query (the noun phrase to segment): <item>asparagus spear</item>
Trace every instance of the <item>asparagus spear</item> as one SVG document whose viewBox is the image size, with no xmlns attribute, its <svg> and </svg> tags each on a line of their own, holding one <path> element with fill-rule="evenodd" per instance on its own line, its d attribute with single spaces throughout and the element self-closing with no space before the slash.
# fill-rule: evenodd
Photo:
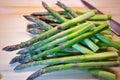
<svg viewBox="0 0 120 80">
<path fill-rule="evenodd" d="M 49 30 L 53 28 L 53 27 L 49 25 L 43 21 L 38 19 L 35 19 L 34 17 L 27 15 L 23 16 L 28 20 L 32 21 L 36 23 L 35 26 L 37 28 L 45 30 Z"/>
<path fill-rule="evenodd" d="M 90 22 L 95 24 L 97 26 L 104 23 L 109 23 L 109 21 L 87 21 L 85 22 Z"/>
<path fill-rule="evenodd" d="M 99 49 L 99 47 L 88 38 L 84 39 L 83 41 L 87 47 L 88 46 L 92 51 L 93 49 L 93 52 L 97 52 Z"/>
<path fill-rule="evenodd" d="M 101 79 L 108 80 L 116 80 L 116 75 L 113 73 L 103 70 L 99 69 L 94 69 L 96 68 L 92 69 L 88 69 L 88 72 L 93 75 Z"/>
<path fill-rule="evenodd" d="M 88 19 L 88 20 L 99 21 L 104 21 L 112 19 L 111 18 L 111 16 L 109 15 L 104 15 L 98 14 L 94 16 Z"/>
<path fill-rule="evenodd" d="M 80 42 L 80 41 L 93 35 L 102 31 L 103 30 L 107 29 L 109 25 L 110 24 L 104 23 L 106 24 L 101 24 L 100 26 L 96 27 L 97 28 L 93 30 L 93 31 L 82 34 L 82 35 L 75 38 L 71 40 L 70 40 L 63 44 L 54 48 L 47 50 L 39 54 L 32 56 L 27 56 L 23 61 L 23 62 L 27 62 L 32 61 L 37 59 L 37 60 L 42 58 L 43 56 L 50 55 L 61 50 L 69 47 L 76 43 Z"/>
<path fill-rule="evenodd" d="M 112 39 L 108 38 L 101 34 L 96 34 L 96 37 L 102 41 L 103 42 L 117 49 L 118 50 L 120 50 L 120 46 L 118 42 L 113 41 Z"/>
<path fill-rule="evenodd" d="M 54 28 L 48 31 L 46 31 L 46 32 L 41 34 L 35 38 L 29 40 L 21 43 L 19 44 L 8 46 L 3 48 L 3 50 L 10 51 L 16 50 L 22 48 L 26 47 L 40 40 L 53 35 L 59 32 L 60 32 L 60 31 L 75 25 L 78 23 L 82 22 L 94 15 L 95 15 L 95 12 L 89 12 L 85 14 L 84 14 L 73 19 L 65 22 Z"/>
<path fill-rule="evenodd" d="M 93 54 L 95 52 L 92 51 L 87 48 L 86 48 L 79 44 L 75 44 L 71 46 L 73 47 L 73 48 L 77 50 L 83 54 Z"/>
<path fill-rule="evenodd" d="M 58 1 L 57 0 L 57 5 L 62 8 L 67 12 L 71 14 L 72 17 L 77 17 L 78 16 L 73 10 L 62 3 Z M 95 52 L 100 48 L 89 39 L 88 38 L 83 40 L 87 46 Z M 80 46 L 81 46 L 81 45 L 80 44 Z M 75 47 L 74 46 L 74 48 L 75 48 Z"/>
<path fill-rule="evenodd" d="M 62 23 L 62 22 L 67 21 L 66 19 L 58 14 L 56 11 L 50 8 L 46 3 L 42 1 L 42 4 L 45 9 L 48 10 L 49 13 L 55 17 Z M 59 17 L 60 16 L 60 17 Z"/>
<path fill-rule="evenodd" d="M 96 67 L 94 68 L 106 67 L 118 65 L 120 65 L 120 62 L 118 61 L 108 61 L 104 62 L 92 62 L 78 63 L 65 64 L 53 66 L 49 66 L 41 69 L 31 75 L 26 79 L 28 80 L 32 80 L 46 73 L 48 73 L 62 70 L 76 69 L 87 69 L 92 68 Z"/>
<path fill-rule="evenodd" d="M 111 58 L 118 58 L 119 56 L 117 52 L 101 52 L 103 53 L 99 53 L 91 55 L 82 55 L 76 56 L 66 57 L 58 58 L 43 60 L 35 61 L 24 64 L 21 64 L 16 67 L 15 70 L 18 70 L 33 66 L 40 65 L 40 64 L 45 65 L 53 65 L 63 63 L 74 63 L 79 62 L 94 61 L 105 60 Z"/>
<path fill-rule="evenodd" d="M 78 16 L 72 9 L 66 6 L 62 3 L 59 1 L 57 1 L 56 5 L 57 5 L 62 8 L 66 10 L 65 11 L 69 13 L 74 17 Z"/>
</svg>

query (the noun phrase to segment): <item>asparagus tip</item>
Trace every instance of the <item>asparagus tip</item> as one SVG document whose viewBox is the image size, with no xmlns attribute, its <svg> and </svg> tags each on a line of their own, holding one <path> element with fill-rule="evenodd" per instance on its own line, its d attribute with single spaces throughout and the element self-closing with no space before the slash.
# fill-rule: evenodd
<svg viewBox="0 0 120 80">
<path fill-rule="evenodd" d="M 40 70 L 39 70 L 28 77 L 26 80 L 33 80 L 39 76 L 45 73 L 44 72 L 41 68 Z"/>
<path fill-rule="evenodd" d="M 62 3 L 60 1 L 56 1 L 58 2 L 56 4 Z"/>
<path fill-rule="evenodd" d="M 14 57 L 12 60 L 11 60 L 9 64 L 12 64 L 19 61 L 19 56 Z"/>
<path fill-rule="evenodd" d="M 28 15 L 24 15 L 23 17 L 28 20 L 34 22 L 36 22 L 36 18 L 35 18 L 32 16 Z"/>
<path fill-rule="evenodd" d="M 44 8 L 48 8 L 48 5 L 43 1 L 42 0 L 42 4 Z"/>
<path fill-rule="evenodd" d="M 19 49 L 20 49 L 20 45 L 18 43 L 17 45 L 13 45 L 4 47 L 3 50 L 8 51 L 13 51 Z"/>
</svg>

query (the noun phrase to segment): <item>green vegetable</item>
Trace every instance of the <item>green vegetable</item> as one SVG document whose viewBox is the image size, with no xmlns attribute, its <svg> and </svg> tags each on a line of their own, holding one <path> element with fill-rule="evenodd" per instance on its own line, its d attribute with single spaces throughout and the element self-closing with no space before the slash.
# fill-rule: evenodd
<svg viewBox="0 0 120 80">
<path fill-rule="evenodd" d="M 81 55 L 77 56 L 79 55 L 75 56 L 67 57 L 58 58 L 43 60 L 35 61 L 24 64 L 22 64 L 18 65 L 15 69 L 16 70 L 24 69 L 25 68 L 34 66 L 42 64 L 43 65 L 53 65 L 63 63 L 71 63 L 82 62 L 91 61 L 95 61 L 106 60 L 110 58 L 118 58 L 119 56 L 117 52 L 101 52 L 103 53 L 99 53 L 90 55 L 91 54 L 85 55 Z M 66 52 L 65 54 L 67 54 Z"/>
<path fill-rule="evenodd" d="M 34 17 L 27 15 L 23 16 L 28 20 L 34 22 L 35 22 L 35 23 L 34 27 L 37 28 L 44 30 L 49 30 L 53 28 L 53 27 L 49 25 L 43 21 L 38 19 L 35 19 Z"/>
<path fill-rule="evenodd" d="M 72 45 L 73 48 L 77 50 L 83 54 L 93 54 L 94 52 L 85 47 L 84 47 L 79 44 L 76 44 Z"/>
<path fill-rule="evenodd" d="M 98 21 L 102 21 L 111 19 L 111 16 L 109 15 L 104 15 L 98 14 L 88 19 L 89 20 Z"/>
<path fill-rule="evenodd" d="M 107 61 L 105 62 L 92 62 L 78 63 L 64 64 L 59 65 L 51 66 L 46 67 L 39 70 L 28 77 L 27 80 L 32 80 L 46 73 L 48 73 L 62 70 L 76 69 L 87 69 L 95 67 L 96 68 L 106 67 L 113 66 L 116 64 L 117 65 L 119 65 L 120 63 L 119 61 Z M 100 77 L 100 74 L 99 75 Z"/>
<path fill-rule="evenodd" d="M 42 1 L 42 4 L 45 9 L 53 16 L 57 18 L 61 23 L 68 20 L 65 19 L 65 18 L 60 15 L 54 10 L 49 7 L 46 3 Z"/>
<path fill-rule="evenodd" d="M 112 39 L 108 38 L 101 34 L 96 34 L 96 37 L 102 41 L 103 42 L 117 49 L 118 50 L 120 50 L 120 46 L 118 42 L 113 41 Z"/>
<path fill-rule="evenodd" d="M 58 26 L 48 31 L 46 31 L 46 32 L 41 34 L 35 38 L 33 38 L 27 41 L 23 42 L 19 44 L 8 46 L 3 48 L 3 50 L 10 51 L 11 51 L 23 48 L 33 44 L 33 43 L 37 43 L 36 42 L 47 37 L 49 37 L 59 32 L 60 32 L 60 31 L 75 25 L 79 23 L 84 21 L 94 15 L 95 15 L 95 12 L 88 12 L 88 13 L 81 15 L 75 18 L 65 22 Z"/>
<path fill-rule="evenodd" d="M 54 48 L 50 49 L 36 55 L 28 57 L 28 55 L 23 61 L 23 62 L 27 62 L 32 61 L 37 59 L 37 60 L 42 58 L 43 56 L 50 55 L 61 50 L 69 47 L 75 44 L 76 43 L 80 42 L 81 40 L 85 40 L 84 39 L 89 37 L 93 35 L 102 31 L 103 30 L 107 29 L 109 25 L 110 24 L 105 24 L 107 23 L 103 24 L 102 24 L 94 29 L 95 30 L 82 34 L 82 35 L 75 38 L 71 40 L 70 40 L 63 44 Z"/>
</svg>

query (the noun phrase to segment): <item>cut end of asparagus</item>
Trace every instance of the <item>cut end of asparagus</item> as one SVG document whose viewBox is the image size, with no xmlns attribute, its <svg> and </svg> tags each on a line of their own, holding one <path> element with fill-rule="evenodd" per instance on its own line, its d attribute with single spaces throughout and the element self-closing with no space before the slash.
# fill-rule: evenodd
<svg viewBox="0 0 120 80">
<path fill-rule="evenodd" d="M 19 61 L 19 56 L 14 57 L 12 60 L 11 60 L 9 64 L 12 64 Z"/>
<path fill-rule="evenodd" d="M 48 5 L 43 1 L 42 0 L 42 4 L 45 9 L 49 8 L 48 7 Z"/>
<path fill-rule="evenodd" d="M 39 76 L 45 73 L 44 72 L 41 68 L 40 70 L 39 70 L 28 77 L 26 80 L 33 80 Z"/>
<path fill-rule="evenodd" d="M 8 51 L 12 51 L 20 49 L 20 44 L 16 44 L 18 45 L 13 45 L 4 47 L 3 50 Z"/>
<path fill-rule="evenodd" d="M 22 16 L 29 21 L 34 22 L 36 22 L 38 20 L 32 16 L 26 15 Z"/>
</svg>

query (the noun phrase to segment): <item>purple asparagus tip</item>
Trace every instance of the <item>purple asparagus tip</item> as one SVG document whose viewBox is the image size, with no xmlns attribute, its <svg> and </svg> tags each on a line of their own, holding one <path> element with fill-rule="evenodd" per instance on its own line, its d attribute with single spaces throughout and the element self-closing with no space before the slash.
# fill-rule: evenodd
<svg viewBox="0 0 120 80">
<path fill-rule="evenodd" d="M 48 5 L 43 1 L 42 0 L 42 4 L 44 8 L 48 8 Z"/>
<path fill-rule="evenodd" d="M 35 22 L 38 20 L 34 17 L 29 15 L 24 15 L 24 18 L 28 20 L 28 21 Z"/>
<path fill-rule="evenodd" d="M 28 77 L 27 80 L 33 80 L 38 77 L 42 75 L 43 73 L 44 75 L 44 73 L 43 69 L 41 69 L 37 71 Z"/>
<path fill-rule="evenodd" d="M 4 47 L 3 50 L 8 51 L 12 51 L 20 49 L 20 44 L 16 44 L 18 45 L 13 45 Z"/>
</svg>

